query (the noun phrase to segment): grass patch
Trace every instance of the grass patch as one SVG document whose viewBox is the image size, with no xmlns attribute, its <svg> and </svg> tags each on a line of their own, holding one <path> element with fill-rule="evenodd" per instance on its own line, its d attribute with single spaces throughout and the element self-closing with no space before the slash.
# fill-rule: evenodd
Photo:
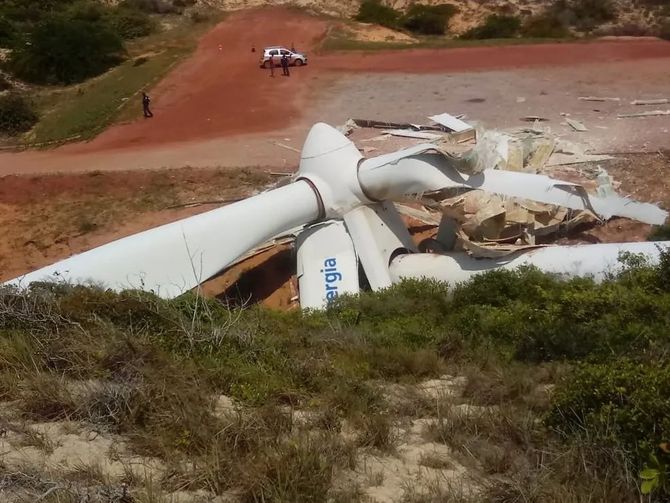
<svg viewBox="0 0 670 503">
<path fill-rule="evenodd" d="M 57 90 L 45 89 L 38 94 L 36 101 L 42 118 L 22 143 L 27 145 L 62 142 L 73 139 L 82 140 L 94 137 L 116 120 L 125 120 L 139 116 L 141 112 L 140 92 L 153 86 L 177 64 L 193 52 L 199 36 L 222 17 L 218 16 L 196 25 L 186 18 L 175 18 L 176 28 L 128 43 L 128 60 L 104 74 L 81 84 Z"/>
<path fill-rule="evenodd" d="M 670 253 L 665 252 L 657 268 L 628 256 L 626 272 L 599 285 L 585 279 L 563 281 L 532 269 L 488 273 L 450 292 L 441 283 L 409 281 L 380 292 L 342 299 L 326 312 L 275 312 L 260 308 L 236 309 L 190 294 L 168 301 L 135 290 L 117 293 L 100 289 L 37 283 L 25 294 L 6 289 L 0 292 L 0 376 L 14 376 L 1 390 L 25 418 L 37 421 L 76 420 L 122 436 L 135 453 L 159 458 L 170 467 L 158 484 L 161 491 L 204 489 L 218 495 L 235 489 L 243 501 L 324 501 L 348 497 L 335 484 L 338 474 L 356 467 L 356 448 L 395 455 L 400 431 L 417 416 L 427 425 L 426 440 L 443 443 L 456 453 L 455 461 L 479 476 L 479 501 L 601 501 L 637 499 L 640 470 L 654 459 L 656 471 L 667 469 L 670 331 Z M 408 392 L 405 404 L 392 403 L 387 390 L 415 386 L 444 374 L 446 366 L 467 377 L 461 395 L 422 400 Z M 407 489 L 406 501 L 445 501 L 445 487 Z M 216 407 L 222 394 L 235 400 L 236 407 L 223 411 Z M 420 459 L 425 467 L 448 468 L 440 459 Z M 81 478 L 95 479 L 97 474 L 81 470 Z M 661 483 L 654 497 L 665 497 Z M 456 501 L 469 499 L 466 490 Z"/>
<path fill-rule="evenodd" d="M 321 49 L 326 52 L 349 51 L 385 51 L 409 49 L 441 49 L 492 46 L 519 45 L 530 45 L 546 43 L 556 43 L 575 42 L 577 39 L 544 37 L 532 38 L 509 38 L 473 40 L 448 38 L 439 36 L 423 36 L 417 37 L 417 42 L 409 43 L 385 41 L 364 41 L 352 39 L 341 33 L 333 32 L 322 42 Z"/>
</svg>

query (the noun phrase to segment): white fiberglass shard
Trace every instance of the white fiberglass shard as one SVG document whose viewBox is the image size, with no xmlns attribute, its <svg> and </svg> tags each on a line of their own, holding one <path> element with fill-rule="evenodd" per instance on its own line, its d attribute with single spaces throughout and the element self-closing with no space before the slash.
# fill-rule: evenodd
<svg viewBox="0 0 670 503">
<path fill-rule="evenodd" d="M 461 120 L 447 113 L 436 115 L 428 118 L 439 124 L 444 126 L 449 129 L 456 132 L 461 132 L 466 131 L 472 129 L 472 126 Z"/>
<path fill-rule="evenodd" d="M 439 139 L 444 137 L 444 135 L 427 132 L 423 131 L 419 131 L 404 129 L 396 129 L 394 130 L 383 130 L 382 133 L 387 134 L 394 136 L 412 138 L 428 140 L 434 140 Z"/>
<path fill-rule="evenodd" d="M 353 242 L 371 288 L 377 290 L 390 287 L 392 283 L 389 271 L 389 265 L 394 253 L 400 251 L 404 253 L 417 250 L 407 229 L 394 205 L 390 201 L 366 206 L 361 206 L 344 215 L 344 222 Z"/>
<path fill-rule="evenodd" d="M 390 268 L 394 283 L 406 279 L 433 279 L 448 283 L 451 287 L 470 280 L 475 276 L 497 268 L 511 270 L 523 266 L 533 266 L 544 272 L 555 274 L 566 277 L 591 277 L 596 281 L 602 281 L 609 275 L 621 272 L 625 266 L 620 260 L 620 253 L 625 252 L 644 255 L 651 265 L 659 264 L 661 251 L 670 248 L 670 242 L 642 242 L 568 246 L 552 246 L 514 254 L 501 259 L 477 259 L 465 253 L 433 254 L 415 254 L 399 256 L 392 261 Z"/>
<path fill-rule="evenodd" d="M 136 289 L 151 291 L 164 298 L 172 298 L 189 290 L 219 272 L 248 250 L 278 234 L 316 220 L 319 215 L 318 201 L 308 182 L 300 181 L 227 206 L 126 237 L 69 258 L 10 281 L 15 286 L 26 286 L 35 281 L 64 281 L 76 284 L 92 283 L 117 290 Z"/>
<path fill-rule="evenodd" d="M 359 290 L 358 263 L 353 243 L 342 221 L 330 221 L 309 227 L 298 235 L 296 240 L 297 256 L 297 274 L 299 289 L 300 304 L 303 309 L 324 309 L 339 296 L 343 294 L 357 294 Z"/>
<path fill-rule="evenodd" d="M 648 203 L 641 203 L 615 195 L 600 198 L 588 194 L 584 188 L 577 184 L 552 179 L 543 175 L 489 169 L 470 175 L 459 172 L 453 165 L 455 160 L 443 155 L 426 153 L 435 150 L 433 145 L 422 144 L 397 152 L 364 161 L 359 170 L 359 180 L 365 192 L 369 197 L 379 200 L 393 199 L 408 194 L 415 194 L 455 187 L 478 189 L 505 196 L 522 198 L 544 203 L 557 205 L 572 209 L 593 211 L 596 215 L 606 219 L 616 216 L 627 217 L 649 224 L 662 225 L 668 216 L 668 212 Z"/>
</svg>

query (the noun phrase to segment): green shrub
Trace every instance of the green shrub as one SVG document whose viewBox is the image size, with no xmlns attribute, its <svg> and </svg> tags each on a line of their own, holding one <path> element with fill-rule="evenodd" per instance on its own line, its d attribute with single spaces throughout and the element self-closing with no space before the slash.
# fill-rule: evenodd
<svg viewBox="0 0 670 503">
<path fill-rule="evenodd" d="M 211 17 L 211 13 L 209 9 L 203 8 L 195 8 L 189 11 L 189 16 L 190 20 L 194 23 L 202 23 L 208 21 Z"/>
<path fill-rule="evenodd" d="M 102 4 L 88 0 L 79 0 L 68 6 L 65 12 L 68 18 L 92 22 L 102 21 L 106 13 L 106 9 Z"/>
<path fill-rule="evenodd" d="M 8 19 L 0 14 L 0 47 L 9 47 L 13 45 L 16 33 L 15 34 L 15 29 Z"/>
<path fill-rule="evenodd" d="M 125 0 L 118 5 L 122 8 L 124 7 L 142 11 L 146 13 L 155 13 L 160 14 L 173 13 L 178 11 L 178 9 L 174 4 L 164 0 Z"/>
<path fill-rule="evenodd" d="M 13 135 L 30 130 L 33 125 L 37 122 L 37 116 L 30 102 L 22 95 L 18 93 L 10 93 L 0 97 L 0 133 Z"/>
<path fill-rule="evenodd" d="M 616 10 L 612 0 L 573 0 L 570 6 L 579 20 L 588 20 L 594 23 L 601 23 L 613 20 L 616 18 Z"/>
<path fill-rule="evenodd" d="M 483 24 L 468 31 L 461 36 L 461 38 L 468 39 L 482 39 L 511 38 L 517 36 L 521 27 L 521 22 L 519 18 L 514 16 L 492 14 L 488 16 Z"/>
<path fill-rule="evenodd" d="M 567 438 L 587 438 L 605 447 L 620 447 L 627 453 L 630 463 L 638 470 L 648 459 L 650 454 L 654 454 L 667 464 L 670 460 L 670 455 L 658 447 L 670 439 L 670 364 L 638 363 L 626 360 L 608 363 L 585 365 L 576 370 L 557 386 L 552 409 L 546 420 L 547 424 Z"/>
<path fill-rule="evenodd" d="M 570 33 L 568 28 L 558 16 L 552 15 L 549 12 L 541 15 L 531 17 L 523 24 L 521 32 L 524 37 L 535 38 L 561 38 L 569 36 Z"/>
<path fill-rule="evenodd" d="M 425 35 L 443 35 L 446 31 L 449 20 L 458 10 L 454 5 L 446 4 L 431 6 L 416 4 L 412 4 L 402 19 L 401 23 L 403 27 L 412 32 Z"/>
<path fill-rule="evenodd" d="M 400 13 L 392 8 L 386 6 L 381 3 L 381 0 L 363 0 L 360 6 L 356 19 L 357 21 L 369 23 L 374 23 L 391 28 L 397 28 L 400 17 Z"/>
<path fill-rule="evenodd" d="M 109 16 L 109 22 L 117 34 L 124 39 L 133 39 L 149 35 L 155 30 L 156 25 L 146 12 L 135 9 L 124 7 L 119 7 L 111 12 Z"/>
<path fill-rule="evenodd" d="M 560 21 L 566 25 L 573 26 L 579 29 L 590 31 L 607 22 L 616 19 L 617 15 L 616 9 L 612 0 L 556 0 L 553 5 L 549 7 L 545 14 Z"/>
<path fill-rule="evenodd" d="M 34 83 L 55 84 L 72 84 L 101 73 L 120 61 L 123 50 L 121 39 L 103 22 L 94 22 L 78 19 L 73 19 L 63 15 L 58 15 L 40 23 L 29 36 L 29 44 L 13 52 L 10 62 L 10 66 L 17 76 Z"/>
<path fill-rule="evenodd" d="M 4 75 L 0 74 L 0 91 L 5 91 L 10 89 L 13 87 L 11 82 Z"/>
<path fill-rule="evenodd" d="M 670 40 L 670 20 L 665 20 L 661 25 L 658 31 L 658 36 L 663 39 L 668 40 Z"/>
</svg>

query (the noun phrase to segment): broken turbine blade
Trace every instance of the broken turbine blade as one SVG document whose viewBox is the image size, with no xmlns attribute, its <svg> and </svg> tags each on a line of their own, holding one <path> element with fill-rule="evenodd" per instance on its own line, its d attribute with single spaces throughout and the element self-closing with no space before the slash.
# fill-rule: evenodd
<svg viewBox="0 0 670 503">
<path fill-rule="evenodd" d="M 344 215 L 344 222 L 353 242 L 369 283 L 373 290 L 378 290 L 392 286 L 392 280 L 389 270 L 390 261 L 397 252 L 405 253 L 418 251 L 407 229 L 394 205 L 390 201 L 366 206 L 361 206 Z"/>
<path fill-rule="evenodd" d="M 297 274 L 300 304 L 303 309 L 323 309 L 343 294 L 359 294 L 358 263 L 353 243 L 342 221 L 330 221 L 311 226 L 300 233 L 297 237 L 296 242 Z"/>
<path fill-rule="evenodd" d="M 465 253 L 433 254 L 419 254 L 405 255 L 395 258 L 392 262 L 390 268 L 394 283 L 406 279 L 432 279 L 448 283 L 452 288 L 458 284 L 468 281 L 475 276 L 493 270 L 501 269 L 512 270 L 522 266 L 533 266 L 544 272 L 567 277 L 591 277 L 596 281 L 602 281 L 610 275 L 621 272 L 626 266 L 620 259 L 621 253 L 625 252 L 644 255 L 651 266 L 659 263 L 661 252 L 670 248 L 670 242 L 641 242 L 567 246 L 551 246 L 513 254 L 504 258 L 490 259 L 481 259 L 472 257 Z"/>
<path fill-rule="evenodd" d="M 224 207 L 129 236 L 74 256 L 10 281 L 9 285 L 26 286 L 35 281 L 64 281 L 76 284 L 93 283 L 116 290 L 135 289 L 151 291 L 164 298 L 171 298 L 188 291 L 219 272 L 238 257 L 259 244 L 284 231 L 316 220 L 319 216 L 319 202 L 308 182 L 299 181 Z"/>
<path fill-rule="evenodd" d="M 381 200 L 393 199 L 408 194 L 413 194 L 458 187 L 476 189 L 511 197 L 516 197 L 578 210 L 590 210 L 598 216 L 607 219 L 613 216 L 628 217 L 648 224 L 663 225 L 669 213 L 651 204 L 636 202 L 626 198 L 613 195 L 601 198 L 589 195 L 583 187 L 577 184 L 552 179 L 543 175 L 489 169 L 470 175 L 461 173 L 453 167 L 454 160 L 440 154 L 428 153 L 435 150 L 434 145 L 424 144 L 393 153 L 362 161 L 359 171 L 359 180 L 366 195 L 374 199 Z"/>
</svg>

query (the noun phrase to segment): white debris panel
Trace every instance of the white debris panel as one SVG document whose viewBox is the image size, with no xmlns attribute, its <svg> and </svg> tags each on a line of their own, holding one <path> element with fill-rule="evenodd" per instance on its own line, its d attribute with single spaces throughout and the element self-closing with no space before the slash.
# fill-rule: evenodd
<svg viewBox="0 0 670 503">
<path fill-rule="evenodd" d="M 452 131 L 457 132 L 462 132 L 467 131 L 473 129 L 473 127 L 465 122 L 447 113 L 444 113 L 439 115 L 431 116 L 428 118 Z"/>
</svg>

